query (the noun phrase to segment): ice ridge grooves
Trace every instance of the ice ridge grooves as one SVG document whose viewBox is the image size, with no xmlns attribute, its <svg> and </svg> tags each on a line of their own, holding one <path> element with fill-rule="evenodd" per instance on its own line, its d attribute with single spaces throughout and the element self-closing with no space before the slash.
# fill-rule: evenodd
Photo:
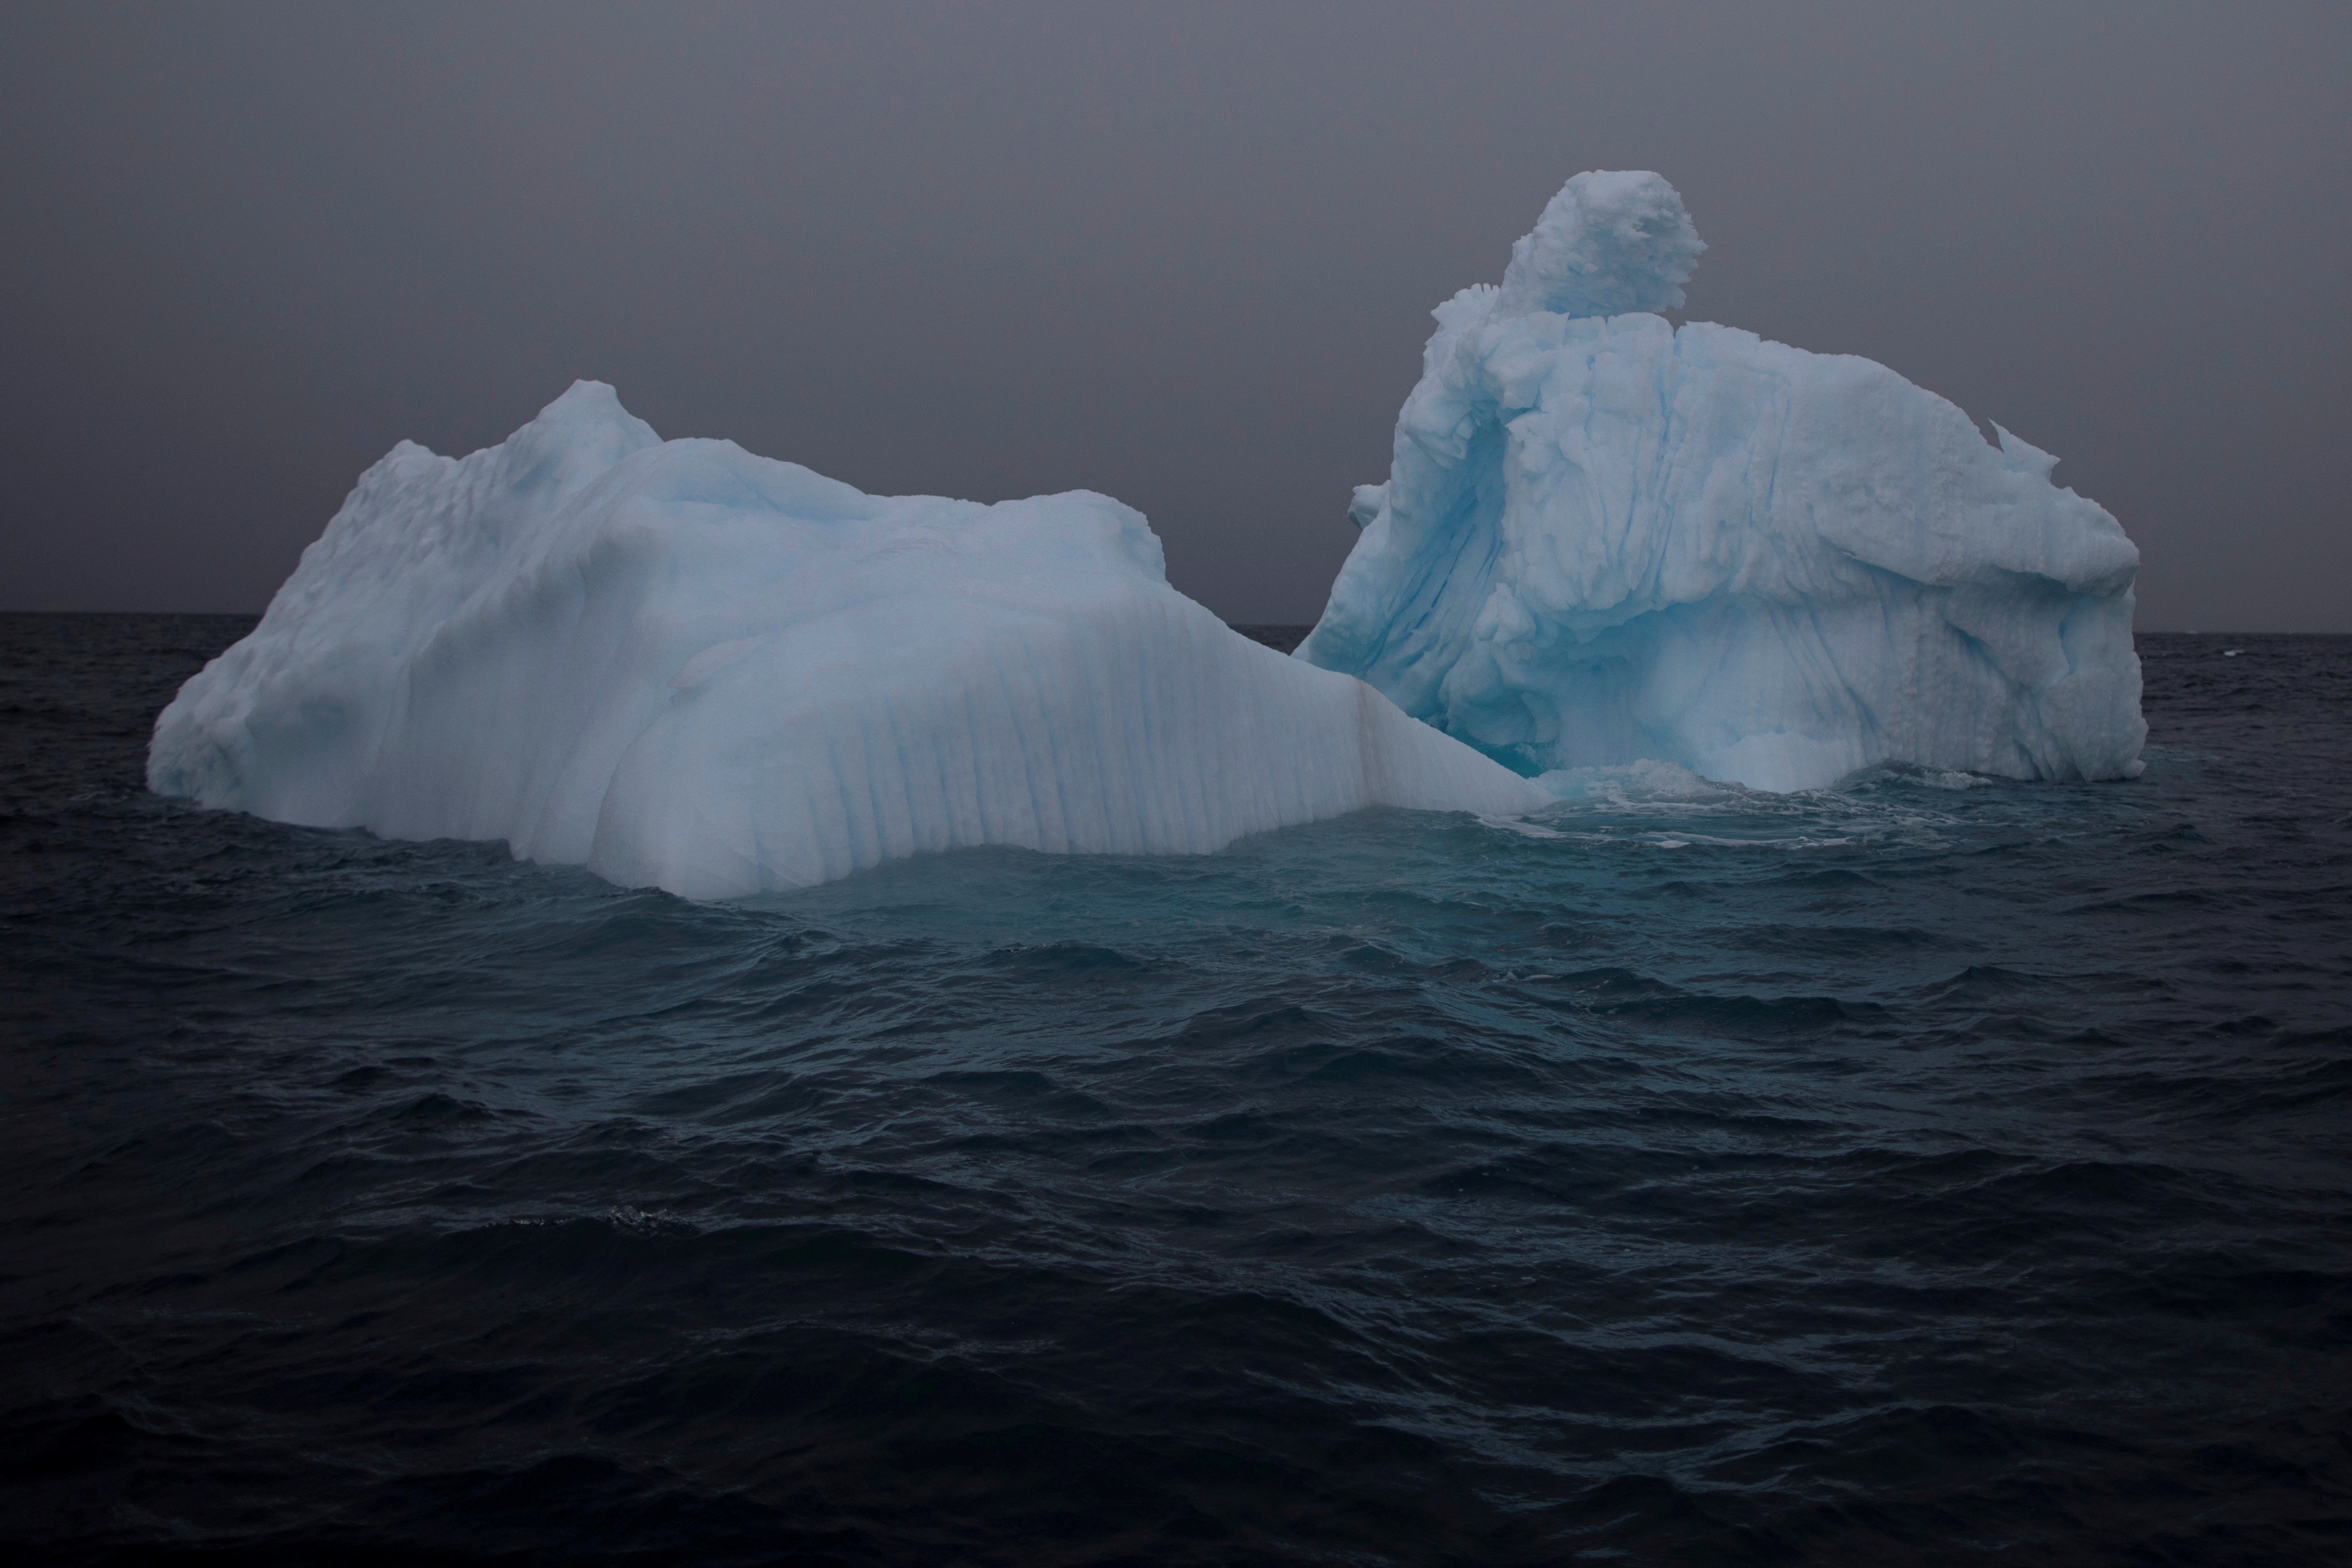
<svg viewBox="0 0 2352 1568">
<path fill-rule="evenodd" d="M 519 855 L 703 898 L 815 883 L 915 852 L 994 844 L 1059 852 L 1211 852 L 1244 835 L 1381 804 L 1507 814 L 1549 803 L 1547 792 L 1405 715 L 1361 682 L 1294 661 L 1237 633 L 1165 583 L 1159 541 L 1134 510 L 1087 492 L 985 506 L 933 497 L 876 497 L 723 442 L 661 440 L 602 386 L 582 382 L 500 446 L 452 461 L 404 443 L 367 474 L 253 632 L 190 680 L 158 720 L 149 757 L 151 788 L 278 820 L 409 838 L 504 839 Z"/>
<path fill-rule="evenodd" d="M 1517 247 L 1503 287 L 1469 287 L 1438 308 L 1421 378 L 1399 414 L 1388 481 L 1358 488 L 1349 513 L 1363 529 L 1299 657 L 1362 677 L 1409 711 L 1526 773 L 1656 760 L 1768 790 L 1819 788 L 1874 764 L 1906 764 L 2027 779 L 2090 779 L 2134 775 L 2146 732 L 2131 628 L 2137 552 L 2110 514 L 2049 478 L 2055 459 L 2003 430 L 1994 448 L 1960 409 L 1869 360 L 1811 353 L 1707 322 L 1675 328 L 1650 310 L 1675 304 L 1700 246 L 1671 187 L 1654 174 L 1594 173 L 1571 180 Z"/>
</svg>

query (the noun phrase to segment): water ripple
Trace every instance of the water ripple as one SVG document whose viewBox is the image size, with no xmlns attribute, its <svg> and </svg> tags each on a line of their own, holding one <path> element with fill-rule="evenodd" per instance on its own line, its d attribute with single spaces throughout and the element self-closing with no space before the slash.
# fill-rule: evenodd
<svg viewBox="0 0 2352 1568">
<path fill-rule="evenodd" d="M 2135 784 L 2056 788 L 1892 768 L 1802 796 L 1766 797 L 1653 767 L 1579 775 L 1558 808 L 1525 822 L 1375 811 L 1178 861 L 959 852 L 744 904 L 698 905 L 511 861 L 498 845 L 399 844 L 187 810 L 138 788 L 144 723 L 175 683 L 242 625 L 201 618 L 0 617 L 0 868 L 9 1248 L 0 1301 L 0 1538 L 36 1561 L 769 1563 L 2338 1562 L 2352 1541 L 2352 1176 L 2345 1134 L 2352 1110 L 2352 643 L 2332 638 L 2145 639 L 2153 746 Z"/>
</svg>

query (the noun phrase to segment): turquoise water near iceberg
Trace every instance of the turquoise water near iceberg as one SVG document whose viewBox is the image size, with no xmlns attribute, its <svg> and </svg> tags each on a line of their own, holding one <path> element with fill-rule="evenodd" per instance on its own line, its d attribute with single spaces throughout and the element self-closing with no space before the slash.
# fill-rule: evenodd
<svg viewBox="0 0 2352 1568">
<path fill-rule="evenodd" d="M 1772 798 L 1633 769 L 1528 822 L 1383 811 L 1265 836 L 1199 859 L 1076 859 L 987 850 L 912 861 L 782 899 L 701 905 L 511 861 L 499 845 L 394 843 L 195 810 L 140 789 L 146 726 L 180 680 L 250 622 L 202 617 L 0 617 L 0 1078 L 10 1135 L 0 1143 L 0 1537 L 16 1560 L 67 1563 L 2327 1563 L 2352 1552 L 2352 639 L 2145 637 L 2150 766 L 2134 783 L 2057 788 L 1885 769 L 1815 794 Z"/>
</svg>

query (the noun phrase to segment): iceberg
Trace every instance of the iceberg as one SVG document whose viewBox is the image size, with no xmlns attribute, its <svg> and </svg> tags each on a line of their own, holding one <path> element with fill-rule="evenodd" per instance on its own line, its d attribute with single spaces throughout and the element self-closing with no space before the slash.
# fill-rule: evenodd
<svg viewBox="0 0 2352 1568">
<path fill-rule="evenodd" d="M 1703 247 L 1676 192 L 1655 172 L 1593 172 L 1572 178 L 1515 248 L 1500 286 L 1470 287 L 1437 308 L 1421 378 L 1400 412 L 1388 481 L 1357 489 L 1349 515 L 1362 530 L 1298 659 L 1363 678 L 1411 714 L 1527 774 L 1652 761 L 1775 792 L 1822 787 L 1870 765 L 1895 763 L 2027 779 L 2099 779 L 2136 775 L 2146 732 L 2131 630 L 2137 551 L 2107 511 L 2050 479 L 2056 459 L 1997 426 L 1997 448 L 1956 405 L 1862 358 L 1811 353 L 1720 325 L 1667 323 Z"/>
<path fill-rule="evenodd" d="M 934 497 L 879 497 L 722 441 L 662 441 L 602 383 L 579 382 L 506 442 L 457 461 L 404 442 L 366 473 L 250 633 L 189 680 L 155 722 L 147 769 L 152 790 L 297 824 L 366 828 L 386 838 L 505 840 L 519 858 L 584 866 L 614 882 L 710 899 L 811 884 L 918 852 L 1000 844 L 1058 852 L 1207 853 L 1246 834 L 1381 805 L 1510 816 L 1550 800 L 1538 786 L 1406 715 L 1362 682 L 1290 659 L 1241 636 L 1166 584 L 1160 543 L 1137 511 L 1083 491 L 989 506 Z"/>
</svg>

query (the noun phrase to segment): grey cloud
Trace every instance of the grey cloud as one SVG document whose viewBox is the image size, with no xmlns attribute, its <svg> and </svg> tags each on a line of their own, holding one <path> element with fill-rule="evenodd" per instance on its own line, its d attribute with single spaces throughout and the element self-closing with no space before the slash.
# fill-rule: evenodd
<svg viewBox="0 0 2352 1568">
<path fill-rule="evenodd" d="M 1348 546 L 1349 487 L 1379 477 L 1432 307 L 1465 283 L 1491 280 L 1565 177 L 1586 168 L 1656 168 L 1675 183 L 1706 242 L 1686 310 L 1816 350 L 1866 354 L 2063 456 L 2057 476 L 2111 507 L 2143 547 L 2142 625 L 2347 630 L 2352 559 L 2332 459 L 2352 401 L 2339 278 L 2347 246 L 2352 17 L 2340 7 L 1735 5 L 700 7 L 500 5 L 14 6 L 0 23 L 0 189 L 13 236 L 0 256 L 8 528 L 0 536 L 0 604 L 257 609 L 362 468 L 403 435 L 455 452 L 497 441 L 579 375 L 607 380 L 664 434 L 721 434 L 873 489 L 997 497 L 1085 486 L 1140 506 L 1164 537 L 1176 584 L 1236 619 L 1311 620 Z"/>
</svg>

